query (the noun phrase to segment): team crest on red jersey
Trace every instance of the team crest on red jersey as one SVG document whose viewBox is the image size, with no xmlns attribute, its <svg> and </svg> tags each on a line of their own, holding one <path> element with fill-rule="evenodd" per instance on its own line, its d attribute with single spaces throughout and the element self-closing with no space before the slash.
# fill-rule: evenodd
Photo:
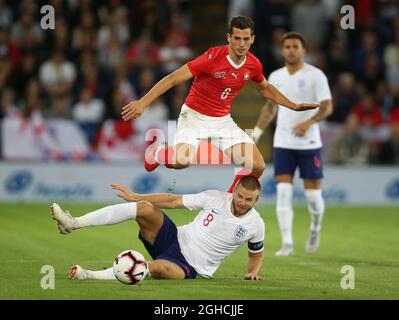
<svg viewBox="0 0 399 320">
<path fill-rule="evenodd" d="M 226 72 L 215 72 L 214 75 L 215 78 L 218 79 L 226 79 Z"/>
<path fill-rule="evenodd" d="M 249 80 L 249 74 L 247 71 L 244 75 L 244 80 Z"/>
</svg>

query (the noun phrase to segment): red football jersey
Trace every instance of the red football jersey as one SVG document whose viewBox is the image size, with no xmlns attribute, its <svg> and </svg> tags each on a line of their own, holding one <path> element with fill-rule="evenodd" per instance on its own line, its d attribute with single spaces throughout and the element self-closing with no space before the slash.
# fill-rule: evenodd
<svg viewBox="0 0 399 320">
<path fill-rule="evenodd" d="M 203 54 L 195 59 L 187 63 L 188 67 L 195 78 L 185 102 L 187 106 L 207 116 L 218 117 L 229 115 L 232 101 L 235 97 L 249 80 L 257 82 L 263 81 L 264 77 L 261 63 L 254 55 L 248 52 L 244 60 L 240 65 L 236 65 L 228 55 L 228 45 L 216 47 L 211 48 Z"/>
</svg>

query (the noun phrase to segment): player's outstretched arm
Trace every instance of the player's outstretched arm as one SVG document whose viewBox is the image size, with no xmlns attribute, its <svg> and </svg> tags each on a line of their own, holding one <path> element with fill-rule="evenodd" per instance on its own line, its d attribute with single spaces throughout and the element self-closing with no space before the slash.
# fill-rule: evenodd
<svg viewBox="0 0 399 320">
<path fill-rule="evenodd" d="M 151 203 L 155 206 L 159 208 L 171 209 L 176 208 L 184 208 L 182 199 L 182 195 L 164 194 L 153 194 L 143 195 L 135 193 L 125 186 L 121 184 L 113 183 L 111 185 L 112 189 L 120 191 L 117 196 L 125 200 L 130 202 L 147 201 Z"/>
<path fill-rule="evenodd" d="M 291 101 L 287 98 L 276 88 L 265 80 L 259 83 L 255 83 L 256 88 L 260 94 L 266 98 L 271 100 L 277 104 L 284 106 L 295 111 L 305 111 L 315 109 L 319 107 L 319 104 L 308 104 L 306 103 L 296 104 Z"/>
<path fill-rule="evenodd" d="M 258 273 L 262 265 L 264 256 L 263 251 L 257 253 L 253 253 L 249 252 L 248 255 L 248 269 L 246 274 L 245 275 L 245 279 L 248 280 L 263 280 L 263 277 L 259 276 Z"/>
<path fill-rule="evenodd" d="M 277 114 L 277 105 L 273 102 L 270 100 L 268 100 L 263 107 L 258 118 L 256 125 L 253 131 L 252 137 L 255 143 L 257 143 L 262 135 L 264 131 L 269 125 Z"/>
<path fill-rule="evenodd" d="M 158 83 L 153 86 L 148 93 L 139 100 L 133 101 L 128 104 L 122 108 L 121 117 L 126 121 L 140 117 L 143 113 L 146 108 L 155 100 L 165 92 L 174 86 L 184 82 L 194 77 L 186 64 L 181 67 L 175 71 L 161 79 Z"/>
<path fill-rule="evenodd" d="M 295 135 L 300 136 L 304 136 L 311 126 L 316 123 L 320 122 L 324 120 L 330 115 L 332 114 L 333 110 L 333 105 L 331 100 L 325 100 L 320 103 L 320 107 L 317 113 L 307 120 L 299 124 L 293 128 L 293 131 Z"/>
</svg>

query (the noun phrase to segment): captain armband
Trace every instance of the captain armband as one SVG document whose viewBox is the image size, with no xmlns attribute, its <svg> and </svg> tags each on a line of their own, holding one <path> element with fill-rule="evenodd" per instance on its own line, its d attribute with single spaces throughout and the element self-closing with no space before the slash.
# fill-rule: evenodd
<svg viewBox="0 0 399 320">
<path fill-rule="evenodd" d="M 254 253 L 262 251 L 264 246 L 263 241 L 258 241 L 260 242 L 252 243 L 248 242 L 248 248 L 250 252 Z"/>
</svg>

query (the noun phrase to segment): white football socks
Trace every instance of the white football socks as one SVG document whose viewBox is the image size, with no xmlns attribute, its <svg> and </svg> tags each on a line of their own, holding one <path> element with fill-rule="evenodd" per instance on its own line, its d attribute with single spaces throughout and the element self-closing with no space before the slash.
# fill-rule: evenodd
<svg viewBox="0 0 399 320">
<path fill-rule="evenodd" d="M 293 196 L 293 187 L 291 183 L 277 183 L 277 191 L 276 212 L 280 229 L 283 244 L 287 244 L 292 245 L 293 243 L 292 231 L 293 219 L 292 196 Z"/>
<path fill-rule="evenodd" d="M 95 271 L 89 270 L 86 269 L 87 277 L 88 280 L 117 280 L 114 274 L 113 269 L 112 267 L 104 270 Z"/>
<path fill-rule="evenodd" d="M 321 225 L 324 214 L 325 209 L 325 205 L 324 200 L 322 196 L 322 191 L 319 189 L 306 189 L 305 191 L 305 195 L 307 200 L 308 206 L 308 210 L 311 216 L 311 221 L 310 230 L 319 232 L 321 229 Z"/>
<path fill-rule="evenodd" d="M 113 267 L 112 267 L 105 269 L 96 271 L 84 269 L 87 276 L 86 280 L 117 280 L 117 279 L 114 274 L 113 269 Z M 151 274 L 150 269 L 148 266 L 147 272 L 146 279 L 150 279 L 152 277 Z"/>
<path fill-rule="evenodd" d="M 75 229 L 92 226 L 100 226 L 116 224 L 127 220 L 136 219 L 137 211 L 137 202 L 128 202 L 130 203 L 125 203 L 113 205 L 108 206 L 89 213 L 83 216 L 75 218 L 76 220 L 76 224 Z"/>
</svg>

